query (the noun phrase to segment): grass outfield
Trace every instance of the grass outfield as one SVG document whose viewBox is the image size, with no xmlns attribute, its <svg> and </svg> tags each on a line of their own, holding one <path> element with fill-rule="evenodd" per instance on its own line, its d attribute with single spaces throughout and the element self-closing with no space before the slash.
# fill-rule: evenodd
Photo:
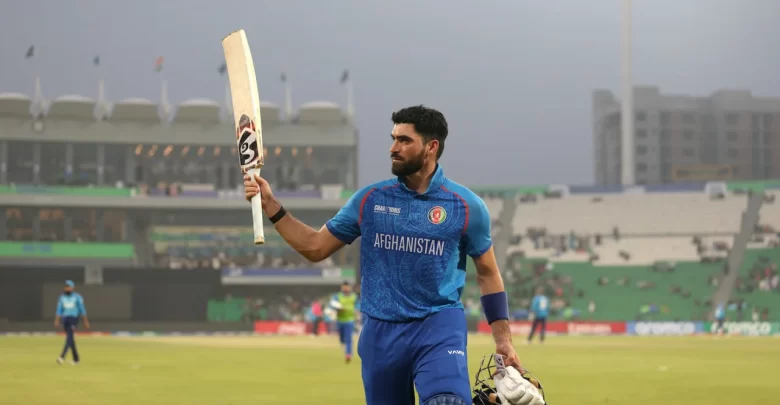
<svg viewBox="0 0 780 405">
<path fill-rule="evenodd" d="M 64 337 L 0 337 L 0 405 L 63 405 L 148 405 L 363 404 L 359 360 L 345 366 L 336 337 L 99 337 L 78 336 L 77 341 L 83 363 L 75 367 L 55 364 Z M 546 345 L 517 345 L 521 359 L 545 384 L 548 402 L 554 405 L 620 404 L 689 405 L 776 404 L 780 394 L 777 372 L 780 361 L 780 338 L 719 337 L 702 336 L 698 337 L 549 337 Z M 493 350 L 489 336 L 472 336 L 469 347 L 470 373 L 474 374 L 481 358 Z"/>
</svg>

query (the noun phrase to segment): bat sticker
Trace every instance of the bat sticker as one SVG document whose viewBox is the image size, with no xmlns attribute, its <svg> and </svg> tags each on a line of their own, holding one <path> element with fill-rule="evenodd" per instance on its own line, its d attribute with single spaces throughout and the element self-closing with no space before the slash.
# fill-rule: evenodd
<svg viewBox="0 0 780 405">
<path fill-rule="evenodd" d="M 263 166 L 262 156 L 258 148 L 257 136 L 255 124 L 247 115 L 242 115 L 239 121 L 237 132 L 238 153 L 241 168 L 245 170 L 250 168 Z"/>
</svg>

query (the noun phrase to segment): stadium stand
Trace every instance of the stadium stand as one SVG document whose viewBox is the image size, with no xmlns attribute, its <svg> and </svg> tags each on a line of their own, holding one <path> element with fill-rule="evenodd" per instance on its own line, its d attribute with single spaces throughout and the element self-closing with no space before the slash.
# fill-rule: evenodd
<svg viewBox="0 0 780 405">
<path fill-rule="evenodd" d="M 109 258 L 121 264 L 168 269 L 194 269 L 272 271 L 302 270 L 322 279 L 337 279 L 357 267 L 358 255 L 354 245 L 321 263 L 311 264 L 293 251 L 270 229 L 266 229 L 266 244 L 261 250 L 251 244 L 252 230 L 241 220 L 226 218 L 244 207 L 240 174 L 234 169 L 238 151 L 230 138 L 217 135 L 232 131 L 231 117 L 212 100 L 194 99 L 173 107 L 143 99 L 125 99 L 110 106 L 83 96 L 65 96 L 47 100 L 6 93 L 0 95 L 0 149 L 6 168 L 0 190 L 4 213 L 2 252 L 4 258 L 78 262 L 105 263 Z M 713 301 L 726 299 L 735 315 L 777 319 L 780 309 L 777 263 L 780 258 L 780 206 L 774 202 L 780 191 L 779 181 L 632 186 L 628 187 L 570 186 L 497 187 L 481 186 L 472 188 L 484 198 L 491 215 L 495 248 L 516 318 L 526 317 L 533 286 L 545 286 L 553 301 L 554 319 L 635 320 L 704 319 L 710 317 Z M 282 117 L 278 105 L 263 102 L 263 123 L 268 135 L 266 175 L 281 199 L 301 205 L 296 211 L 308 223 L 319 226 L 351 195 L 356 185 L 357 134 L 338 105 L 328 102 L 304 103 L 295 115 Z M 257 275 L 246 275 L 244 289 L 233 289 L 208 303 L 209 319 L 223 321 L 254 319 L 301 319 L 307 303 L 324 293 L 318 290 L 297 289 L 299 280 L 290 278 L 284 288 L 260 288 Z M 470 317 L 482 317 L 474 267 L 470 261 L 463 301 Z M 759 194 L 764 200 L 755 206 L 758 222 L 748 223 L 750 206 Z M 219 205 L 225 209 L 209 215 L 204 208 Z M 111 142 L 95 142 L 107 133 L 115 136 Z M 34 199 L 53 201 L 47 205 L 32 205 Z M 138 215 L 164 209 L 166 215 Z M 35 170 L 45 161 L 48 170 Z"/>
<path fill-rule="evenodd" d="M 155 261 L 159 266 L 174 269 L 201 268 L 225 269 L 244 267 L 285 269 L 289 268 L 326 267 L 348 266 L 356 261 L 355 250 L 350 245 L 333 256 L 319 263 L 312 264 L 291 249 L 278 234 L 270 229 L 266 231 L 266 243 L 261 250 L 252 244 L 253 232 L 251 228 L 241 227 L 162 226 L 152 228 L 151 241 L 155 254 Z"/>
<path fill-rule="evenodd" d="M 714 298 L 729 266 L 728 259 L 743 225 L 743 214 L 753 193 L 765 193 L 755 234 L 747 246 L 741 272 L 753 271 L 738 287 L 741 292 L 729 298 L 729 308 L 739 317 L 755 308 L 761 320 L 764 312 L 777 313 L 771 308 L 779 306 L 776 270 L 773 266 L 780 257 L 779 243 L 773 225 L 780 223 L 780 210 L 773 204 L 777 186 L 774 182 L 718 183 L 625 188 L 611 188 L 551 186 L 546 188 L 494 190 L 483 196 L 491 210 L 491 218 L 499 219 L 501 209 L 514 204 L 504 272 L 508 293 L 512 296 L 513 312 L 520 320 L 525 318 L 534 286 L 545 286 L 552 299 L 553 317 L 562 319 L 625 320 L 663 320 L 710 319 Z M 468 277 L 463 302 L 474 316 L 478 317 L 479 290 L 475 277 Z M 490 200 L 494 195 L 503 195 L 501 204 Z"/>
<path fill-rule="evenodd" d="M 714 199 L 702 192 L 697 193 L 638 193 L 571 195 L 553 199 L 542 199 L 535 202 L 518 204 L 512 225 L 516 234 L 523 234 L 527 229 L 542 227 L 552 234 L 566 234 L 572 231 L 583 234 L 611 234 L 616 226 L 623 235 L 684 235 L 737 233 L 740 223 L 740 212 L 745 208 L 746 200 L 744 196 L 730 196 L 724 199 Z"/>
<path fill-rule="evenodd" d="M 748 249 L 743 261 L 735 291 L 735 295 L 746 304 L 744 309 L 751 312 L 755 309 L 759 320 L 767 320 L 772 314 L 776 319 L 780 309 L 780 288 L 778 288 L 779 279 L 777 265 L 780 260 L 780 249 L 775 248 Z"/>
</svg>

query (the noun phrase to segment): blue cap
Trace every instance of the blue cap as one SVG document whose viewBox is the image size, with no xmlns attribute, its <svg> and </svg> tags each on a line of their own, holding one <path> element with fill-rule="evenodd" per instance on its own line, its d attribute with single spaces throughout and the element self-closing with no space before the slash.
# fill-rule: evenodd
<svg viewBox="0 0 780 405">
<path fill-rule="evenodd" d="M 69 280 L 68 280 L 65 282 L 66 286 L 72 287 L 75 287 L 75 283 L 73 281 Z"/>
</svg>

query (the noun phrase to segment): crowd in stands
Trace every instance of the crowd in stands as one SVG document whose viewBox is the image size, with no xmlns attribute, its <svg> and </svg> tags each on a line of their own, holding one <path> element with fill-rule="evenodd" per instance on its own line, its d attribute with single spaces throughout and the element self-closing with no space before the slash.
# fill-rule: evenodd
<svg viewBox="0 0 780 405">
<path fill-rule="evenodd" d="M 614 220 L 610 213 L 622 205 L 617 196 L 569 198 L 558 193 L 525 194 L 516 198 L 517 208 L 511 224 L 501 224 L 498 218 L 504 203 L 500 198 L 489 198 L 494 238 L 508 233 L 506 261 L 502 268 L 514 319 L 527 319 L 531 300 L 537 287 L 542 287 L 550 299 L 552 319 L 707 320 L 712 318 L 713 294 L 720 285 L 727 268 L 727 260 L 745 203 L 725 195 L 710 199 L 699 196 L 673 196 L 671 201 L 684 203 L 679 218 L 681 225 L 668 234 L 655 232 L 677 220 L 661 214 L 672 205 L 657 194 L 648 198 L 663 207 L 649 208 L 651 203 L 634 196 L 627 197 L 626 207 L 649 209 L 654 215 L 621 212 Z M 188 233 L 177 233 L 152 241 L 155 264 L 160 267 L 174 269 L 210 268 L 217 270 L 237 268 L 301 269 L 306 268 L 356 268 L 358 260 L 358 251 L 353 245 L 320 263 L 310 263 L 279 240 L 259 249 L 251 243 L 251 230 L 231 231 L 221 234 L 205 226 Z M 746 259 L 737 278 L 733 297 L 726 305 L 735 320 L 767 320 L 780 309 L 780 274 L 777 269 L 780 247 L 775 216 L 780 217 L 780 209 L 774 207 L 775 194 L 766 194 L 761 214 L 763 218 L 755 228 L 747 253 L 759 248 L 773 252 Z M 285 296 L 247 295 L 222 299 L 222 314 L 229 307 L 230 319 L 249 321 L 262 319 L 305 320 L 312 301 L 326 298 L 326 294 L 290 294 Z M 138 194 L 168 196 L 210 194 L 213 190 L 199 190 L 197 185 L 158 183 L 152 187 L 137 185 Z M 466 313 L 473 318 L 483 317 L 473 267 L 468 270 L 463 300 Z M 30 240 L 30 232 L 17 232 L 13 230 L 31 228 L 28 219 L 8 209 L 6 223 L 9 240 Z M 62 241 L 64 236 L 48 230 L 46 221 L 41 221 L 39 241 Z M 71 226 L 75 230 L 95 228 L 75 217 Z M 654 233 L 639 233 L 654 217 L 663 224 L 651 224 Z M 280 185 L 281 190 L 300 190 L 296 182 Z M 705 221 L 712 212 L 718 212 L 718 221 L 713 225 Z M 94 231 L 73 238 L 95 239 Z M 79 179 L 70 178 L 62 184 L 79 185 Z M 707 205 L 697 214 L 696 204 Z M 215 315 L 215 320 L 224 320 L 225 316 Z M 700 232 L 693 226 L 702 223 Z"/>
<path fill-rule="evenodd" d="M 174 269 L 190 269 L 209 268 L 217 270 L 241 268 L 292 269 L 319 268 L 353 268 L 357 261 L 355 249 L 348 247 L 329 258 L 317 263 L 310 262 L 291 249 L 283 249 L 268 251 L 256 247 L 250 243 L 243 246 L 198 247 L 189 248 L 185 247 L 169 248 L 163 251 L 155 253 L 155 263 L 158 267 Z"/>
<path fill-rule="evenodd" d="M 748 276 L 742 276 L 737 279 L 737 291 L 749 293 L 755 291 L 770 292 L 775 292 L 780 293 L 780 289 L 778 285 L 780 280 L 778 273 L 776 263 L 756 263 L 750 270 Z"/>
<path fill-rule="evenodd" d="M 331 298 L 338 290 L 338 286 L 312 286 L 308 287 L 278 286 L 273 288 L 258 288 L 252 291 L 227 292 L 223 297 L 213 299 L 209 302 L 208 319 L 212 321 L 237 322 L 252 323 L 250 322 L 271 320 L 280 321 L 313 321 L 312 306 L 315 302 L 319 303 L 320 308 L 326 308 Z M 326 321 L 332 321 L 325 312 Z"/>
<path fill-rule="evenodd" d="M 318 263 L 311 263 L 289 247 L 278 234 L 269 229 L 266 232 L 266 242 L 260 249 L 252 243 L 253 238 L 252 229 L 247 227 L 202 227 L 180 226 L 161 226 L 152 228 L 152 244 L 156 266 L 164 268 L 181 269 L 210 268 L 216 270 L 241 268 L 266 269 L 344 268 L 355 268 L 357 261 L 357 251 L 355 246 L 347 246 L 329 258 Z"/>
</svg>

